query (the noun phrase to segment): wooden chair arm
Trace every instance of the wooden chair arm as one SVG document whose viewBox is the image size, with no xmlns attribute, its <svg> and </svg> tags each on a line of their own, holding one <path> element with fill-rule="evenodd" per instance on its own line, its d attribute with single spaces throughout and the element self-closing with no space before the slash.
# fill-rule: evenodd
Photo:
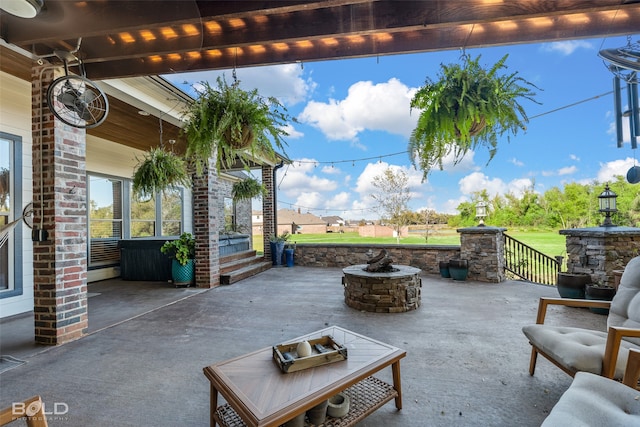
<svg viewBox="0 0 640 427">
<path fill-rule="evenodd" d="M 615 371 L 620 345 L 621 341 L 623 337 L 631 337 L 640 338 L 640 329 L 613 326 L 609 327 L 603 362 L 602 376 L 609 378 L 613 378 Z"/>
<path fill-rule="evenodd" d="M 26 419 L 26 423 L 28 427 L 48 427 L 47 417 L 44 411 L 44 407 L 40 396 L 35 396 L 21 402 L 20 412 L 15 414 L 13 406 L 0 410 L 0 426 L 3 426 L 23 417 Z"/>
<path fill-rule="evenodd" d="M 559 305 L 571 307 L 579 307 L 583 308 L 587 307 L 602 308 L 609 309 L 612 301 L 595 300 L 560 298 L 541 297 L 539 303 L 536 322 L 538 324 L 543 324 L 546 316 L 547 308 L 550 305 Z"/>
<path fill-rule="evenodd" d="M 623 383 L 628 386 L 634 389 L 637 389 L 640 378 L 640 350 L 630 349 L 628 361 L 626 366 L 625 373 L 623 379 Z"/>
</svg>

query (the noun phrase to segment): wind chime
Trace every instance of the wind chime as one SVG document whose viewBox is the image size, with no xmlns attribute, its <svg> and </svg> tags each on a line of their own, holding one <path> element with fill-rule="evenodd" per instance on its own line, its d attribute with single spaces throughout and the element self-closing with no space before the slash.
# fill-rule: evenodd
<svg viewBox="0 0 640 427">
<path fill-rule="evenodd" d="M 599 51 L 599 56 L 605 60 L 608 68 L 614 75 L 613 82 L 614 106 L 616 129 L 617 147 L 621 148 L 623 144 L 623 117 L 628 118 L 630 139 L 630 143 L 632 150 L 637 150 L 637 142 L 640 135 L 640 103 L 638 97 L 638 84 L 640 80 L 640 42 L 632 43 L 629 36 L 627 45 L 620 48 L 606 49 Z M 627 182 L 634 184 L 640 182 L 640 166 L 635 165 L 635 151 L 634 152 L 634 164 L 627 173 Z M 628 110 L 622 111 L 622 81 L 626 83 Z"/>
</svg>

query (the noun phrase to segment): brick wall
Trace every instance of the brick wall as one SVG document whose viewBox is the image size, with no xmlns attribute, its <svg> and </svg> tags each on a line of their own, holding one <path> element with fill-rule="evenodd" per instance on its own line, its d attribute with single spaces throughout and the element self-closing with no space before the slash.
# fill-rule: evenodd
<svg viewBox="0 0 640 427">
<path fill-rule="evenodd" d="M 266 165 L 262 165 L 262 184 L 266 187 L 268 196 L 263 197 L 263 225 L 262 229 L 264 248 L 264 257 L 267 259 L 271 259 L 270 238 L 275 232 L 274 227 L 274 200 L 273 196 L 274 192 L 273 171 L 273 167 Z"/>
<path fill-rule="evenodd" d="M 48 231 L 47 241 L 34 242 L 34 307 L 35 341 L 42 344 L 57 345 L 79 338 L 87 332 L 88 325 L 87 304 L 87 202 L 86 179 L 86 131 L 66 125 L 55 118 L 46 105 L 46 89 L 55 76 L 52 71 L 46 71 L 40 80 L 40 68 L 34 68 L 32 74 L 33 162 L 34 214 L 34 227 Z"/>
<path fill-rule="evenodd" d="M 196 242 L 196 253 L 195 276 L 196 286 L 207 288 L 219 286 L 220 269 L 219 260 L 219 249 L 218 244 L 220 227 L 224 224 L 224 218 L 221 218 L 222 213 L 220 209 L 222 196 L 218 182 L 218 177 L 214 159 L 209 159 L 209 165 L 203 172 L 202 176 L 194 176 L 192 188 L 193 201 L 194 235 Z"/>
</svg>

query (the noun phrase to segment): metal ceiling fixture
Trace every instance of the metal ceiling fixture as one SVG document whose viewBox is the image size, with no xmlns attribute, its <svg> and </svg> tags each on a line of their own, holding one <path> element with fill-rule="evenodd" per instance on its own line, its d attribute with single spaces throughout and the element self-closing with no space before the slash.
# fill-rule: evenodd
<svg viewBox="0 0 640 427">
<path fill-rule="evenodd" d="M 83 64 L 72 52 L 56 51 L 53 54 L 63 61 L 66 75 L 53 81 L 47 92 L 47 103 L 50 109 L 56 117 L 68 125 L 79 128 L 92 128 L 98 126 L 106 119 L 109 109 L 108 99 L 104 92 L 93 82 L 85 77 L 85 72 Z M 74 63 L 79 67 L 81 75 L 70 75 L 68 69 L 70 63 Z"/>
<path fill-rule="evenodd" d="M 0 0 L 0 9 L 15 16 L 22 18 L 34 18 L 41 10 L 44 5 L 44 0 Z"/>
</svg>

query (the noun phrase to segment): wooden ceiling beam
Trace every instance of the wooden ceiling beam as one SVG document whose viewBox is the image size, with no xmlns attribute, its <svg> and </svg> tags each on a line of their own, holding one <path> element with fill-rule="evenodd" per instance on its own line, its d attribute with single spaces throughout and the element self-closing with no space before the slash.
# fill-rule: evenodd
<svg viewBox="0 0 640 427">
<path fill-rule="evenodd" d="M 430 26 L 404 32 L 325 37 L 317 39 L 285 43 L 265 44 L 258 47 L 244 46 L 237 49 L 231 47 L 187 54 L 173 54 L 162 56 L 128 59 L 102 64 L 87 64 L 87 73 L 94 78 L 99 78 L 126 70 L 127 75 L 137 75 L 145 71 L 149 74 L 160 74 L 184 71 L 194 71 L 273 64 L 325 60 L 339 58 L 422 52 L 476 47 L 538 42 L 546 40 L 567 40 L 591 37 L 595 34 L 605 34 L 609 37 L 637 32 L 637 24 L 640 20 L 640 7 L 624 11 L 624 17 L 619 17 L 612 23 L 610 13 L 603 12 L 587 15 L 558 16 L 460 25 L 441 28 Z"/>
<path fill-rule="evenodd" d="M 37 55 L 51 54 L 54 49 L 69 49 L 82 36 L 83 42 L 81 49 L 87 62 L 100 62 L 197 50 L 220 49 L 277 42 L 284 43 L 341 34 L 370 34 L 383 31 L 390 32 L 410 31 L 431 26 L 435 27 L 516 19 L 521 17 L 554 16 L 561 13 L 588 13 L 620 7 L 619 0 L 600 0 L 595 6 L 593 1 L 581 0 L 559 0 L 552 2 L 512 1 L 498 4 L 490 2 L 485 3 L 441 1 L 361 1 L 336 0 L 327 2 L 199 2 L 200 10 L 194 10 L 196 2 L 162 1 L 162 6 L 149 10 L 151 3 L 138 1 L 118 2 L 123 7 L 114 14 L 113 2 L 82 2 L 82 9 L 71 2 L 64 2 L 68 24 L 63 26 L 67 32 L 61 35 L 59 23 L 50 23 L 51 17 L 46 14 L 36 28 L 16 25 L 5 26 L 5 41 L 23 46 L 36 44 L 29 49 Z M 59 3 L 54 2 L 52 8 L 59 7 Z"/>
<path fill-rule="evenodd" d="M 637 33 L 640 20 L 640 3 L 636 0 L 469 0 L 465 1 L 443 0 L 377 0 L 208 1 L 80 1 L 48 0 L 46 10 L 33 20 L 21 20 L 0 12 L 0 33 L 5 40 L 36 54 L 52 56 L 54 49 L 72 50 L 82 36 L 80 51 L 89 77 L 94 79 L 249 66 L 299 61 L 310 61 L 381 54 L 404 53 L 468 47 Z"/>
</svg>

